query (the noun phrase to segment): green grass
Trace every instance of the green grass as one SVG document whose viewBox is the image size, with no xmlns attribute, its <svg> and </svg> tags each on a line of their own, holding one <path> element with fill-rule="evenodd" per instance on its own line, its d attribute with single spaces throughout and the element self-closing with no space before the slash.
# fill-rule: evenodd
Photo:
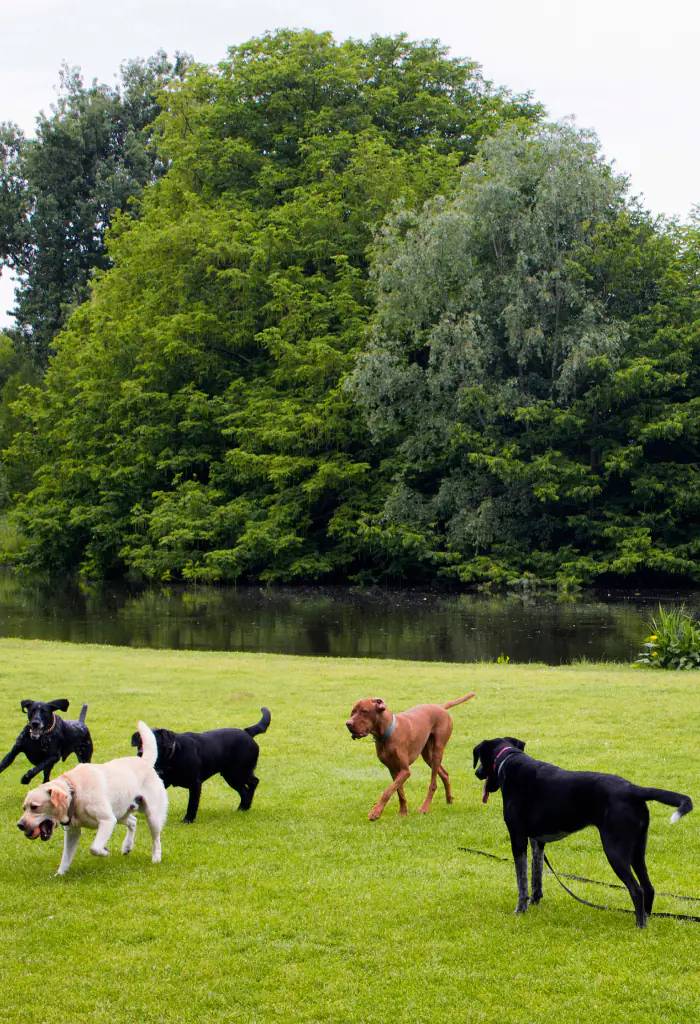
<svg viewBox="0 0 700 1024">
<path fill-rule="evenodd" d="M 187 792 L 171 789 L 171 814 L 163 837 L 164 863 L 151 865 L 148 831 L 140 818 L 135 850 L 127 859 L 118 854 L 124 829 L 118 826 L 109 860 L 90 857 L 86 832 L 68 876 L 55 879 L 62 837 L 30 844 L 15 827 L 25 789 L 18 781 L 27 764 L 19 759 L 0 777 L 2 977 L 0 1022 L 39 1024 L 130 1022 L 313 1022 L 389 1024 L 619 1022 L 697 1021 L 700 1014 L 699 925 L 652 918 L 645 933 L 634 928 L 632 916 L 595 911 L 575 903 L 546 875 L 544 902 L 521 917 L 513 917 L 516 893 L 513 867 L 459 852 L 465 845 L 507 856 L 509 850 L 499 794 L 483 807 L 471 764 L 472 745 L 484 738 L 510 733 L 527 740 L 530 753 L 569 768 L 599 769 L 700 797 L 697 733 L 700 693 L 691 673 L 642 674 L 620 666 L 455 665 L 157 651 L 0 641 L 0 748 L 7 750 L 22 725 L 20 699 L 70 697 L 75 714 L 86 698 L 98 762 L 126 754 L 137 719 L 182 730 L 254 723 L 264 702 L 272 709 L 272 726 L 260 739 L 259 788 L 249 814 L 235 813 L 236 797 L 219 778 L 206 783 L 196 825 L 181 825 Z M 448 808 L 439 790 L 428 817 L 415 813 L 427 787 L 427 767 L 420 762 L 408 784 L 409 818 L 399 820 L 395 798 L 379 822 L 368 824 L 367 813 L 389 780 L 369 740 L 352 743 L 343 724 L 356 697 L 380 694 L 395 711 L 422 701 L 446 701 L 474 688 L 480 699 L 452 709 L 455 728 L 446 756 L 457 801 Z M 670 825 L 670 809 L 653 803 L 647 864 L 657 890 L 700 895 L 698 813 Z M 587 830 L 548 848 L 556 868 L 613 882 L 595 830 Z M 571 883 L 583 897 L 631 907 L 627 894 Z M 659 898 L 657 908 L 699 913 L 693 906 Z"/>
</svg>

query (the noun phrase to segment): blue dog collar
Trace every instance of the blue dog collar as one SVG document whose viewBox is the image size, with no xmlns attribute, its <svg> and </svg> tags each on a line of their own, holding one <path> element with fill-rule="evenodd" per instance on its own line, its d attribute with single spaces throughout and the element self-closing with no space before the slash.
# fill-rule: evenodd
<svg viewBox="0 0 700 1024">
<path fill-rule="evenodd" d="M 392 722 L 389 728 L 385 734 L 379 738 L 373 737 L 376 743 L 384 742 L 391 734 L 395 728 L 396 720 L 396 716 L 395 713 L 392 717 Z"/>
</svg>

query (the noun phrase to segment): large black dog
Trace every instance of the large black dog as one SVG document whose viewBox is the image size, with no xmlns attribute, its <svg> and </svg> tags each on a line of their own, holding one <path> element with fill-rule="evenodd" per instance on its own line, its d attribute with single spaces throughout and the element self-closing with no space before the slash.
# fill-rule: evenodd
<svg viewBox="0 0 700 1024">
<path fill-rule="evenodd" d="M 161 728 L 153 729 L 158 747 L 158 756 L 155 767 L 166 788 L 173 786 L 187 788 L 189 792 L 188 806 L 182 822 L 191 823 L 196 819 L 203 782 L 218 773 L 240 796 L 239 810 L 249 810 L 259 780 L 254 773 L 259 755 L 259 748 L 253 737 L 266 731 L 271 721 L 270 711 L 263 706 L 260 722 L 244 729 L 225 728 L 199 733 L 177 733 Z M 134 733 L 131 742 L 141 755 L 140 733 Z"/>
<path fill-rule="evenodd" d="M 65 761 L 71 753 L 75 753 L 79 762 L 90 762 L 93 754 L 93 745 L 89 730 L 85 723 L 88 704 L 83 705 L 78 721 L 65 720 L 56 715 L 56 710 L 67 711 L 70 703 L 66 698 L 44 702 L 26 699 L 21 701 L 21 708 L 28 718 L 28 723 L 17 738 L 13 747 L 0 763 L 0 772 L 4 771 L 14 760 L 22 752 L 35 767 L 24 774 L 20 780 L 23 785 L 29 783 L 33 777 L 43 771 L 43 781 L 48 782 L 53 768 L 61 759 Z"/>
<path fill-rule="evenodd" d="M 593 772 L 572 772 L 532 758 L 524 753 L 525 742 L 511 737 L 483 741 L 474 747 L 473 754 L 477 777 L 484 781 L 483 802 L 500 787 L 502 793 L 504 818 L 509 831 L 516 872 L 518 895 L 516 913 L 526 912 L 529 903 L 539 903 L 542 897 L 542 872 L 545 843 L 563 838 L 588 826 L 598 827 L 604 851 L 612 868 L 628 889 L 634 905 L 637 926 L 643 928 L 654 902 L 654 889 L 648 876 L 645 860 L 649 813 L 646 801 L 653 800 L 678 808 L 670 818 L 673 823 L 693 809 L 690 797 L 671 791 L 638 786 L 618 776 Z M 528 839 L 532 850 L 532 897 L 528 900 L 527 859 Z"/>
</svg>

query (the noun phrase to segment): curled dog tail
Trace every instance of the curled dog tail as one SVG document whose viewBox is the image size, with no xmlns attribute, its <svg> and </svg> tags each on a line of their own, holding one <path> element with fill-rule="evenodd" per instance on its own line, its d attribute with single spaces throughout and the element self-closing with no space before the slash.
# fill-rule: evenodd
<svg viewBox="0 0 700 1024">
<path fill-rule="evenodd" d="M 271 714 L 268 708 L 263 706 L 261 709 L 262 716 L 259 722 L 253 726 L 247 727 L 244 730 L 252 737 L 265 732 L 270 724 L 271 718 Z"/>
<path fill-rule="evenodd" d="M 673 824 L 693 809 L 693 803 L 689 796 L 666 790 L 651 788 L 638 787 L 640 794 L 644 800 L 653 800 L 677 808 L 671 816 L 670 820 Z"/>
<path fill-rule="evenodd" d="M 448 702 L 443 704 L 442 706 L 444 709 L 448 709 L 454 706 L 458 705 L 471 699 L 477 696 L 474 692 L 471 692 L 466 695 L 462 697 Z"/>
<path fill-rule="evenodd" d="M 88 708 L 87 702 L 82 705 L 82 708 L 78 720 L 79 724 L 84 724 Z"/>
<path fill-rule="evenodd" d="M 143 721 L 139 721 L 137 727 L 138 732 L 141 739 L 142 751 L 142 759 L 153 767 L 155 765 L 158 755 L 158 751 L 157 742 L 154 734 L 148 726 Z"/>
</svg>

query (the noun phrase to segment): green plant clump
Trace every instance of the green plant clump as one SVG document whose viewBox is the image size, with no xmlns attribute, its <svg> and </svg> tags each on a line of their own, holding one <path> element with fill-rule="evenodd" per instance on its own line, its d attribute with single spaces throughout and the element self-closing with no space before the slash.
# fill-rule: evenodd
<svg viewBox="0 0 700 1024">
<path fill-rule="evenodd" d="M 652 617 L 649 623 L 650 633 L 645 640 L 635 665 L 655 668 L 678 669 L 696 669 L 700 667 L 700 626 L 695 618 L 685 610 L 685 605 L 665 611 L 660 604 L 658 617 Z"/>
</svg>

